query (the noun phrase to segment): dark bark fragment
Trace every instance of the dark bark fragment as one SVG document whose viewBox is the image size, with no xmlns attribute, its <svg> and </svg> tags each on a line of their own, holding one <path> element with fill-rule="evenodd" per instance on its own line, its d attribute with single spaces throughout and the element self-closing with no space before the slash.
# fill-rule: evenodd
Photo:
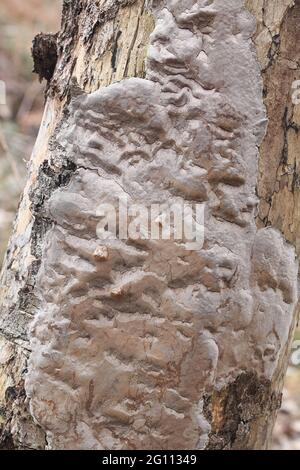
<svg viewBox="0 0 300 470">
<path fill-rule="evenodd" d="M 39 449 L 44 449 L 46 444 L 45 439 L 45 435 L 41 428 L 34 422 L 29 412 L 23 380 L 22 379 L 19 383 L 8 387 L 5 392 L 5 407 L 1 407 L 0 414 L 1 420 L 6 424 L 0 425 L 0 450 L 16 450 Z M 17 430 L 16 427 L 16 421 L 17 423 Z"/>
<path fill-rule="evenodd" d="M 274 414 L 281 407 L 281 393 L 274 392 L 271 382 L 253 372 L 245 372 L 238 376 L 235 381 L 218 391 L 214 391 L 213 394 L 206 398 L 205 405 L 205 413 L 212 425 L 209 443 L 206 450 L 239 449 L 253 449 L 257 442 L 259 430 L 267 430 L 269 419 L 273 419 Z M 266 439 L 262 439 L 262 445 Z"/>
<path fill-rule="evenodd" d="M 32 46 L 32 55 L 34 63 L 34 67 L 33 72 L 39 74 L 39 79 L 41 82 L 44 78 L 49 82 L 53 76 L 57 61 L 57 40 L 58 34 L 48 34 L 40 33 L 33 39 Z"/>
</svg>

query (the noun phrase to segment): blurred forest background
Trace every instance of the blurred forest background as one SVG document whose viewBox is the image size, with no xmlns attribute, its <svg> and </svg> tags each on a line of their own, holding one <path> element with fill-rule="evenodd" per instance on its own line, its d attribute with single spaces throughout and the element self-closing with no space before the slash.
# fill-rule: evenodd
<svg viewBox="0 0 300 470">
<path fill-rule="evenodd" d="M 6 83 L 6 104 L 0 104 L 0 265 L 1 265 L 22 189 L 26 179 L 27 166 L 39 127 L 43 111 L 44 101 L 44 84 L 40 84 L 36 76 L 32 72 L 33 67 L 30 50 L 33 37 L 40 32 L 57 32 L 59 28 L 62 0 L 0 0 L 0 80 Z M 298 331 L 285 384 L 283 405 L 278 417 L 274 435 L 273 449 L 294 450 L 300 450 L 300 333 Z"/>
</svg>

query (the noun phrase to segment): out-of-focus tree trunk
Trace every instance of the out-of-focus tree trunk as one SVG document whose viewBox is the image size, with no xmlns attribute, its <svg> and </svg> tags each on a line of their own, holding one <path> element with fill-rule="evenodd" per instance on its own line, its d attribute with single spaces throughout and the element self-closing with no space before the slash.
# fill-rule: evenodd
<svg viewBox="0 0 300 470">
<path fill-rule="evenodd" d="M 211 1 L 181 0 L 64 0 L 61 31 L 58 36 L 40 36 L 34 46 L 35 70 L 49 81 L 45 112 L 31 161 L 29 174 L 2 271 L 0 301 L 0 444 L 2 448 L 103 449 L 257 449 L 268 447 L 281 395 L 281 391 L 297 314 L 297 265 L 295 247 L 299 255 L 299 158 L 297 153 L 300 121 L 299 108 L 292 103 L 293 81 L 299 80 L 300 0 L 283 0 L 215 0 Z M 174 242 L 130 240 L 99 245 L 96 234 L 97 208 L 101 201 L 113 203 L 125 193 L 133 201 L 147 205 L 170 200 L 206 203 L 204 249 L 193 252 Z"/>
</svg>

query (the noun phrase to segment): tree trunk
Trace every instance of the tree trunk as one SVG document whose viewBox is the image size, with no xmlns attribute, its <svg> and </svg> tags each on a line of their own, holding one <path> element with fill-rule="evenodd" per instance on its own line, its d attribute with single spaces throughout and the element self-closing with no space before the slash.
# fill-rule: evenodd
<svg viewBox="0 0 300 470">
<path fill-rule="evenodd" d="M 30 172 L 3 268 L 1 286 L 0 415 L 1 448 L 96 449 L 259 449 L 268 447 L 277 410 L 280 405 L 282 384 L 296 321 L 297 287 L 297 237 L 300 221 L 297 147 L 300 114 L 292 102 L 293 82 L 299 79 L 300 0 L 221 0 L 206 1 L 186 0 L 64 0 L 61 31 L 58 36 L 40 35 L 33 44 L 35 71 L 49 81 L 44 116 L 32 158 Z M 205 203 L 205 240 L 202 250 L 188 248 L 184 242 L 148 239 L 100 240 L 97 236 L 97 208 L 102 201 L 116 206 L 118 198 L 125 196 L 132 202 L 148 206 L 162 202 Z"/>
</svg>

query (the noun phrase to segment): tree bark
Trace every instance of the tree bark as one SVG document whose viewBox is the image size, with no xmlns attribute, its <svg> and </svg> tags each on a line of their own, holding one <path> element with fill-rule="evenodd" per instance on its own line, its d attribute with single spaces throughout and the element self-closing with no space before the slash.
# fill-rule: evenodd
<svg viewBox="0 0 300 470">
<path fill-rule="evenodd" d="M 38 36 L 33 47 L 36 73 L 49 80 L 45 111 L 1 277 L 0 422 L 2 448 L 65 449 L 264 449 L 269 446 L 297 316 L 298 231 L 300 221 L 297 146 L 300 114 L 292 102 L 292 83 L 300 78 L 298 61 L 300 1 L 286 0 L 202 0 L 92 0 L 64 0 L 61 30 L 58 36 Z M 126 240 L 102 243 L 96 238 L 97 207 L 103 201 L 113 204 L 126 193 L 130 200 L 147 205 L 163 201 L 205 203 L 205 242 L 202 250 L 190 250 L 176 241 Z"/>
</svg>

